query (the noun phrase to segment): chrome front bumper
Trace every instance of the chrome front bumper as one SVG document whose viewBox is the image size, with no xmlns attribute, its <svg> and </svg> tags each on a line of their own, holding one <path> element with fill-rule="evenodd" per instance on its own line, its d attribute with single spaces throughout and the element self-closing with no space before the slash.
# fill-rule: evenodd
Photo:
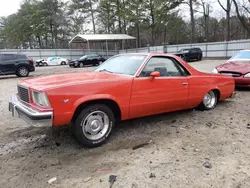
<svg viewBox="0 0 250 188">
<path fill-rule="evenodd" d="M 13 117 L 17 117 L 22 119 L 33 126 L 38 127 L 51 127 L 53 123 L 53 112 L 42 112 L 36 111 L 32 109 L 20 102 L 16 95 L 12 95 L 9 102 L 9 110 L 12 114 Z"/>
</svg>

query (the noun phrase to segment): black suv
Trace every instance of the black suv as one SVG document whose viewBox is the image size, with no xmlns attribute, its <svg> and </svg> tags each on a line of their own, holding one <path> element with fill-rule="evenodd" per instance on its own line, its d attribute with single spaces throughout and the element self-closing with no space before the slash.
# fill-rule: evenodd
<svg viewBox="0 0 250 188">
<path fill-rule="evenodd" d="M 35 71 L 34 62 L 32 59 L 27 56 L 23 54 L 0 54 L 0 75 L 10 75 L 15 74 L 20 77 L 25 77 L 29 75 L 29 73 Z"/>
<path fill-rule="evenodd" d="M 201 49 L 196 47 L 197 48 L 187 48 L 179 50 L 178 53 L 174 54 L 180 57 L 184 60 L 187 61 L 187 62 L 195 59 L 196 60 L 201 60 L 203 56 L 202 51 Z"/>
<path fill-rule="evenodd" d="M 85 55 L 79 58 L 80 59 L 72 60 L 70 61 L 69 64 L 70 67 L 82 67 L 86 65 L 92 65 L 97 66 L 105 61 L 105 60 L 102 56 L 95 54 L 88 54 L 90 55 Z"/>
</svg>

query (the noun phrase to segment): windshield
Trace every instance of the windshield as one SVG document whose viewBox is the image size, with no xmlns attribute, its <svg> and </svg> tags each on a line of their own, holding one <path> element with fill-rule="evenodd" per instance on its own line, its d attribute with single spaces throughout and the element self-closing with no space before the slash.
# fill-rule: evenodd
<svg viewBox="0 0 250 188">
<path fill-rule="evenodd" d="M 250 61 L 250 51 L 241 51 L 239 52 L 235 55 L 230 58 L 229 61 L 234 60 L 249 61 Z"/>
<path fill-rule="evenodd" d="M 87 58 L 87 55 L 85 55 L 81 57 L 80 56 L 79 60 L 82 60 Z"/>
<path fill-rule="evenodd" d="M 112 73 L 123 74 L 130 75 L 134 75 L 139 68 L 147 57 L 147 55 L 141 55 L 126 54 L 122 55 L 119 55 L 111 57 L 98 67 L 95 71 L 104 71 Z"/>
</svg>

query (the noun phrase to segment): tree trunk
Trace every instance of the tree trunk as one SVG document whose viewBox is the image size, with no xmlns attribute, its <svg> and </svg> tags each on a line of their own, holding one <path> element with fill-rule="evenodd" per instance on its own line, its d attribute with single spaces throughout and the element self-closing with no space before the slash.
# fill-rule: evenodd
<svg viewBox="0 0 250 188">
<path fill-rule="evenodd" d="M 137 42 L 137 48 L 141 47 L 140 46 L 140 26 L 138 22 L 136 24 L 136 28 Z"/>
<path fill-rule="evenodd" d="M 118 21 L 119 33 L 122 33 L 121 18 L 120 9 L 120 0 L 117 0 L 117 6 L 116 4 L 117 8 Z"/>
<path fill-rule="evenodd" d="M 124 18 L 126 18 L 123 12 L 123 24 L 124 34 L 128 33 L 127 32 L 126 29 L 126 19 Z M 125 6 L 125 2 L 126 1 L 122 0 L 123 5 L 123 9 L 127 8 Z"/>
<path fill-rule="evenodd" d="M 227 13 L 226 11 L 227 15 L 227 41 L 230 41 L 231 38 L 230 33 L 230 13 L 231 7 L 230 0 L 227 0 Z"/>
<path fill-rule="evenodd" d="M 50 26 L 51 38 L 52 50 L 54 47 L 54 36 L 53 27 L 52 20 L 50 22 Z"/>
<path fill-rule="evenodd" d="M 110 31 L 110 5 L 107 1 L 107 16 L 108 14 L 107 18 L 108 16 L 107 23 L 107 31 L 109 35 Z"/>
<path fill-rule="evenodd" d="M 92 6 L 92 2 L 93 1 L 89 0 L 89 3 L 91 15 L 93 28 L 93 33 L 96 34 L 95 22 L 94 13 Z"/>
<path fill-rule="evenodd" d="M 151 27 L 152 43 L 153 47 L 155 43 L 155 32 L 154 34 L 155 30 L 155 20 L 154 9 L 152 0 L 150 0 L 150 14 L 152 22 Z"/>
<path fill-rule="evenodd" d="M 193 7 L 193 0 L 189 0 L 190 13 L 191 23 L 191 43 L 195 42 L 194 41 L 195 31 L 195 21 Z"/>
<path fill-rule="evenodd" d="M 164 42 L 163 40 L 164 44 L 165 46 L 166 40 L 167 30 L 167 26 L 165 24 L 164 29 Z"/>
<path fill-rule="evenodd" d="M 54 30 L 54 35 L 55 41 L 54 39 L 55 44 L 53 45 L 55 45 L 55 49 L 57 49 L 57 41 L 58 43 L 57 36 L 57 27 L 55 27 Z"/>
<path fill-rule="evenodd" d="M 41 41 L 41 37 L 39 36 L 37 36 L 38 41 L 39 45 L 40 50 L 42 47 Z"/>
</svg>

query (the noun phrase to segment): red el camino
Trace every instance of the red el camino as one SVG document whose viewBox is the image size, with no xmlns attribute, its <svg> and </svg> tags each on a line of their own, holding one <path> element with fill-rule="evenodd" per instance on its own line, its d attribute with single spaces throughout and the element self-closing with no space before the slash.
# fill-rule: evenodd
<svg viewBox="0 0 250 188">
<path fill-rule="evenodd" d="M 250 87 L 250 50 L 241 50 L 235 55 L 230 58 L 227 62 L 216 67 L 213 71 L 213 73 L 217 73 L 229 75 L 233 76 L 233 77 L 235 81 L 235 85 L 239 87 Z"/>
<path fill-rule="evenodd" d="M 120 54 L 112 57 L 99 66 L 94 72 L 87 72 L 68 74 L 54 75 L 37 78 L 25 79 L 18 82 L 18 93 L 13 95 L 9 103 L 9 108 L 13 116 L 17 116 L 36 126 L 45 126 L 56 127 L 64 125 L 72 125 L 73 135 L 83 146 L 92 147 L 98 146 L 104 143 L 110 135 L 113 128 L 118 120 L 124 120 L 168 112 L 198 107 L 204 110 L 208 110 L 212 109 L 216 106 L 217 102 L 234 96 L 234 90 L 235 86 L 233 78 L 225 75 L 204 73 L 197 71 L 179 57 L 169 54 L 137 53 L 130 54 Z"/>
</svg>

